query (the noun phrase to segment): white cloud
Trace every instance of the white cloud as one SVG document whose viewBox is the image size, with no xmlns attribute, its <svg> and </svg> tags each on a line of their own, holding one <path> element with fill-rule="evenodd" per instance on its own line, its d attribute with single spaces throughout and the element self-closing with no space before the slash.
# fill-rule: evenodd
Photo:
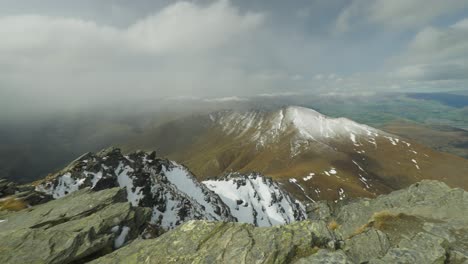
<svg viewBox="0 0 468 264">
<path fill-rule="evenodd" d="M 36 106 L 79 107 L 125 100 L 159 98 L 169 96 L 224 96 L 234 93 L 245 94 L 267 91 L 272 87 L 271 83 L 281 85 L 281 79 L 267 80 L 259 78 L 257 74 L 271 67 L 269 60 L 277 58 L 278 50 L 288 49 L 282 45 L 295 45 L 291 42 L 275 43 L 266 24 L 265 14 L 258 12 L 242 12 L 228 1 L 218 1 L 205 6 L 189 2 L 177 2 L 152 15 L 137 21 L 127 27 L 121 28 L 104 25 L 82 19 L 34 15 L 0 16 L 0 92 L 0 107 L 13 111 L 17 106 L 10 102 L 21 101 L 32 107 Z M 284 81 L 289 81 L 296 71 L 282 68 L 285 72 L 277 75 Z M 279 66 L 290 57 L 279 57 Z M 296 54 L 302 50 L 292 48 Z M 8 100 L 8 105 L 1 102 Z"/>
<path fill-rule="evenodd" d="M 460 21 L 449 27 L 443 28 L 427 27 L 416 34 L 409 44 L 406 51 L 397 57 L 393 59 L 393 63 L 401 67 L 396 71 L 396 75 L 403 78 L 435 80 L 458 79 L 468 79 L 468 27 L 465 27 L 466 19 Z"/>
<path fill-rule="evenodd" d="M 236 38 L 242 37 L 246 32 L 250 32 L 262 24 L 264 17 L 261 13 L 252 13 L 240 14 L 238 10 L 231 6 L 228 1 L 219 1 L 205 8 L 186 2 L 179 2 L 165 9 L 156 15 L 149 17 L 138 22 L 129 28 L 126 33 L 133 45 L 150 51 L 159 52 L 185 52 L 190 51 L 199 52 L 203 50 L 209 50 L 220 47 L 227 44 Z"/>
<path fill-rule="evenodd" d="M 468 29 L 468 18 L 464 18 L 466 19 L 461 20 L 450 27 L 457 29 Z"/>
</svg>

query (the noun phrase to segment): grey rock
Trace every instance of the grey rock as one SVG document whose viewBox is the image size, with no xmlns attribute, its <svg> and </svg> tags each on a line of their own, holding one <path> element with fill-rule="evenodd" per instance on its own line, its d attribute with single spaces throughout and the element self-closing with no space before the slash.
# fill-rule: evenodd
<svg viewBox="0 0 468 264">
<path fill-rule="evenodd" d="M 290 263 L 298 259 L 316 253 L 316 248 L 323 248 L 333 237 L 323 221 L 303 221 L 284 226 L 274 227 L 257 227 L 247 224 L 220 222 L 189 221 L 176 229 L 168 232 L 156 239 L 144 240 L 138 240 L 112 253 L 95 260 L 92 263 L 186 263 Z"/>
<path fill-rule="evenodd" d="M 328 221 L 331 219 L 332 211 L 327 201 L 318 201 L 316 202 L 307 204 L 306 210 L 307 212 L 308 218 L 314 220 L 321 220 Z"/>
<path fill-rule="evenodd" d="M 390 247 L 390 242 L 385 234 L 382 232 L 373 228 L 370 228 L 362 233 L 352 237 L 351 239 L 346 240 L 344 250 L 351 259 L 355 262 L 360 263 L 384 256 Z"/>
<path fill-rule="evenodd" d="M 341 225 L 338 233 L 344 238 L 348 237 L 361 227 L 371 221 L 372 216 L 376 213 L 385 211 L 396 215 L 400 214 L 404 214 L 422 218 L 427 218 L 445 222 L 449 218 L 453 229 L 461 228 L 468 225 L 468 216 L 466 213 L 468 210 L 468 193 L 461 189 L 456 188 L 452 189 L 442 182 L 428 180 L 424 180 L 419 183 L 414 184 L 405 189 L 393 192 L 387 195 L 382 195 L 374 199 L 361 199 L 355 202 L 345 205 L 337 210 L 337 220 Z"/>
<path fill-rule="evenodd" d="M 138 236 L 150 215 L 150 211 L 144 208 L 133 208 L 126 200 L 126 194 L 124 190 L 115 188 L 97 192 L 93 192 L 88 189 L 81 190 L 67 197 L 40 205 L 18 212 L 3 215 L 0 224 L 0 263 L 68 263 L 101 254 L 112 249 L 116 238 L 121 232 L 124 226 L 131 228 L 126 239 L 131 240 Z"/>
<path fill-rule="evenodd" d="M 468 264 L 468 248 L 467 250 L 461 251 L 455 250 L 451 250 L 449 253 L 448 259 L 448 263 L 455 264 Z"/>
<path fill-rule="evenodd" d="M 125 187 L 129 194 L 128 199 L 134 206 L 149 207 L 153 208 L 153 223 L 160 225 L 167 229 L 172 228 L 188 220 L 196 219 L 230 221 L 237 221 L 230 213 L 229 207 L 225 205 L 218 195 L 211 191 L 203 184 L 197 181 L 187 168 L 165 159 L 157 158 L 155 152 L 147 152 L 139 151 L 124 155 L 119 148 L 111 147 L 94 154 L 88 152 L 72 162 L 62 170 L 47 178 L 37 186 L 37 190 L 43 193 L 52 195 L 56 199 L 66 196 L 76 190 L 89 187 L 96 191 L 117 187 Z M 174 169 L 181 169 L 186 171 L 190 181 L 201 191 L 203 196 L 198 200 L 180 190 L 164 173 Z M 210 211 L 215 212 L 210 215 Z"/>
<path fill-rule="evenodd" d="M 51 195 L 50 195 L 35 191 L 35 187 L 31 185 L 17 185 L 16 183 L 9 181 L 5 179 L 0 179 L 0 199 L 8 200 L 11 199 L 18 200 L 26 206 L 24 207 L 36 205 L 47 202 L 53 199 Z M 3 209 L 8 210 L 2 206 L 2 201 L 0 201 L 0 210 L 1 212 Z"/>
<path fill-rule="evenodd" d="M 342 250 L 335 251 L 323 250 L 324 249 L 320 250 L 315 254 L 311 255 L 308 257 L 299 259 L 299 260 L 293 263 L 297 264 L 352 264 L 355 262 L 352 262 Z"/>
<path fill-rule="evenodd" d="M 445 263 L 447 256 L 446 251 L 447 243 L 445 239 L 425 233 L 418 233 L 416 236 L 410 239 L 403 239 L 397 247 L 390 249 L 387 253 L 381 260 L 387 263 L 400 263 L 423 264 L 441 264 Z"/>
<path fill-rule="evenodd" d="M 16 184 L 6 179 L 2 179 L 4 178 L 0 179 L 0 198 L 7 196 L 12 195 L 16 192 Z"/>
</svg>

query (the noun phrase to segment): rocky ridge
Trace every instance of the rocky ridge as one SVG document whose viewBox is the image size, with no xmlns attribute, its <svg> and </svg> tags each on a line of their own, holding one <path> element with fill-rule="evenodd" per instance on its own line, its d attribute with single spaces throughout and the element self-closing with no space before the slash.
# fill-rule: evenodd
<svg viewBox="0 0 468 264">
<path fill-rule="evenodd" d="M 132 207 L 125 198 L 125 191 L 118 188 L 114 188 L 96 192 L 90 190 L 86 188 L 61 199 L 52 201 L 17 212 L 9 213 L 0 217 L 0 263 L 69 263 L 79 260 L 83 260 L 89 257 L 94 258 L 109 252 L 123 245 L 126 241 L 134 239 L 141 234 L 145 225 L 151 214 L 150 209 L 139 207 Z"/>
<path fill-rule="evenodd" d="M 436 263 L 468 263 L 468 236 L 466 211 L 468 204 L 468 193 L 460 189 L 452 189 L 443 183 L 435 181 L 422 181 L 404 190 L 381 196 L 376 199 L 363 199 L 344 205 L 331 208 L 325 203 L 319 203 L 309 208 L 312 219 L 287 225 L 266 228 L 237 223 L 194 221 L 188 222 L 178 228 L 152 240 L 136 240 L 125 247 L 92 262 L 93 263 L 271 263 L 411 263 L 419 264 Z M 328 208 L 328 213 L 318 214 L 317 210 L 324 212 L 323 208 Z M 450 203 L 451 208 L 446 209 L 440 208 L 443 203 L 447 208 Z"/>
<path fill-rule="evenodd" d="M 17 212 L 0 213 L 0 263 L 7 263 L 108 263 L 379 263 L 468 263 L 468 257 L 468 193 L 462 189 L 452 188 L 441 182 L 425 180 L 408 188 L 372 199 L 360 199 L 351 202 L 335 203 L 321 201 L 307 205 L 308 219 L 289 224 L 270 227 L 257 227 L 251 224 L 220 221 L 190 220 L 171 230 L 151 236 L 146 236 L 155 227 L 151 223 L 152 209 L 133 205 L 128 200 L 125 188 L 112 188 L 96 191 L 86 187 L 64 197 Z"/>
<path fill-rule="evenodd" d="M 165 159 L 157 158 L 154 152 L 139 152 L 123 155 L 119 149 L 111 148 L 96 154 L 88 153 L 79 158 L 62 170 L 31 186 L 21 186 L 0 179 L 0 203 L 7 200 L 21 201 L 27 206 L 19 208 L 0 206 L 0 263 L 249 263 L 458 263 L 468 263 L 468 193 L 462 189 L 452 188 L 441 182 L 426 180 L 413 184 L 407 188 L 374 198 L 344 199 L 338 202 L 314 201 L 304 206 L 272 179 L 254 173 L 246 174 L 231 173 L 220 178 L 198 182 L 186 167 Z"/>
<path fill-rule="evenodd" d="M 74 161 L 64 169 L 37 183 L 36 190 L 52 196 L 56 199 L 61 198 L 80 189 L 88 187 L 95 191 L 115 187 L 126 188 L 128 201 L 134 206 L 148 207 L 154 209 L 150 222 L 167 230 L 189 220 L 240 221 L 262 226 L 267 226 L 290 223 L 297 220 L 305 220 L 305 209 L 302 204 L 294 199 L 277 184 L 270 179 L 257 175 L 229 175 L 224 178 L 206 182 L 199 182 L 186 167 L 166 159 L 157 158 L 155 152 L 146 152 L 138 151 L 124 156 L 118 148 L 109 148 L 96 154 L 88 153 Z M 230 185 L 230 193 L 238 197 L 235 202 L 225 196 L 225 190 L 210 187 Z"/>
</svg>

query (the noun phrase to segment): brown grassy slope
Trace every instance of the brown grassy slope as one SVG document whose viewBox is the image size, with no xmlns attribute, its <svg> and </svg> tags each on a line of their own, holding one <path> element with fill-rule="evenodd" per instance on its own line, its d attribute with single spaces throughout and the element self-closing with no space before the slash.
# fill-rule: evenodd
<svg viewBox="0 0 468 264">
<path fill-rule="evenodd" d="M 432 126 L 426 125 L 404 120 L 396 120 L 384 125 L 381 129 L 402 137 L 407 138 L 428 146 L 436 150 L 453 154 L 464 158 L 468 158 L 468 131 L 448 126 Z"/>
<path fill-rule="evenodd" d="M 362 147 L 356 147 L 348 140 L 332 139 L 324 143 L 309 142 L 308 148 L 303 148 L 300 155 L 291 157 L 290 147 L 293 131 L 288 132 L 276 142 L 264 147 L 259 147 L 251 140 L 252 136 L 251 132 L 241 135 L 227 135 L 218 128 L 208 126 L 202 121 L 193 122 L 180 125 L 175 122 L 148 136 L 152 144 L 144 144 L 144 137 L 140 138 L 140 146 L 134 145 L 133 148 L 150 149 L 156 148 L 160 154 L 187 165 L 201 180 L 233 171 L 248 172 L 257 171 L 274 178 L 299 197 L 304 198 L 306 194 L 315 199 L 337 200 L 340 187 L 344 189 L 347 197 L 370 197 L 402 188 L 422 179 L 435 179 L 443 181 L 454 187 L 462 187 L 468 190 L 468 160 L 450 154 L 437 152 L 420 144 L 407 141 L 410 146 L 400 141 L 395 147 L 387 138 L 377 137 L 377 147 L 361 139 Z M 305 193 L 296 185 L 288 182 L 292 177 L 305 189 Z M 371 185 L 368 189 L 360 179 L 360 174 L 368 180 Z M 323 172 L 335 168 L 338 174 L 328 176 Z M 307 181 L 302 179 L 311 173 L 315 173 L 314 179 Z M 353 162 L 357 162 L 365 171 L 360 170 Z M 411 160 L 416 160 L 417 165 Z"/>
</svg>

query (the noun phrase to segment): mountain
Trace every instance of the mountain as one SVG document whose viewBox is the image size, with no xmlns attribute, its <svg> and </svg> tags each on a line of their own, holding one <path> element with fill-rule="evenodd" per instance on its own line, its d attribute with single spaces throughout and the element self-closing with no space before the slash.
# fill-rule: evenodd
<svg viewBox="0 0 468 264">
<path fill-rule="evenodd" d="M 16 212 L 5 208 L 0 204 L 0 263 L 49 263 L 53 264 L 84 263 L 301 263 L 413 263 L 417 264 L 434 263 L 466 263 L 468 259 L 468 218 L 466 211 L 468 192 L 458 188 L 452 189 L 442 182 L 424 180 L 399 191 L 373 199 L 362 198 L 351 202 L 337 204 L 321 201 L 308 205 L 307 220 L 271 227 L 257 227 L 251 224 L 220 221 L 190 220 L 173 229 L 158 231 L 151 222 L 153 208 L 132 205 L 128 200 L 129 188 L 110 187 L 101 190 L 82 188 L 57 199 L 28 207 Z M 251 186 L 257 186 L 259 190 L 266 187 L 258 177 L 252 176 L 241 180 L 232 178 L 228 184 L 219 179 L 217 188 L 226 189 L 226 197 L 230 197 L 233 183 L 239 184 L 239 190 L 247 191 L 235 196 L 249 195 Z M 14 186 L 3 181 L 3 185 L 8 191 L 0 195 L 0 202 L 10 197 L 8 193 Z M 259 192 L 251 198 L 261 197 Z"/>
<path fill-rule="evenodd" d="M 155 152 L 135 152 L 124 156 L 118 148 L 108 148 L 96 154 L 86 153 L 71 163 L 64 169 L 56 173 L 49 175 L 46 179 L 36 182 L 36 191 L 51 195 L 54 199 L 59 199 L 84 188 L 88 187 L 95 191 L 117 187 L 125 188 L 127 192 L 127 200 L 134 206 L 148 207 L 152 209 L 151 223 L 165 229 L 169 229 L 189 220 L 200 219 L 215 221 L 239 221 L 253 224 L 257 226 L 269 226 L 290 223 L 297 220 L 305 220 L 305 207 L 298 201 L 294 199 L 277 184 L 270 179 L 255 174 L 247 175 L 235 174 L 227 175 L 222 179 L 199 182 L 186 167 L 170 160 L 157 158 Z"/>
<path fill-rule="evenodd" d="M 255 171 L 271 177 L 300 199 L 308 201 L 324 199 L 337 201 L 349 197 L 372 197 L 408 186 L 423 179 L 437 179 L 450 185 L 468 188 L 468 160 L 448 154 L 435 151 L 420 144 L 380 130 L 343 118 L 332 118 L 307 108 L 291 106 L 272 111 L 254 110 L 236 110 L 220 111 L 207 115 L 197 115 L 167 123 L 140 136 L 122 145 L 125 150 L 140 149 L 157 149 L 160 154 L 187 165 L 199 179 L 203 180 L 233 172 L 249 173 Z"/>
</svg>

